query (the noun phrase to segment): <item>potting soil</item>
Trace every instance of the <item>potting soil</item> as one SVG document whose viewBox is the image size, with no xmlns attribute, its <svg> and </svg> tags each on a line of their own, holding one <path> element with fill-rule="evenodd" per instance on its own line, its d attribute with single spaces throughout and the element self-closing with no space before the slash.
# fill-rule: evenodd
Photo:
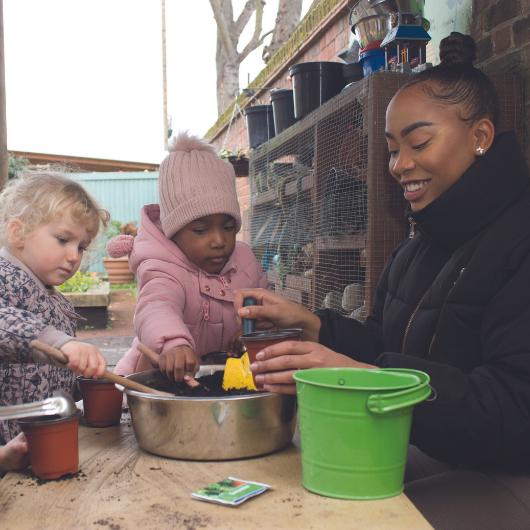
<svg viewBox="0 0 530 530">
<path fill-rule="evenodd" d="M 223 375 L 223 371 L 218 371 L 211 375 L 208 375 L 197 378 L 197 380 L 201 385 L 191 389 L 185 382 L 172 383 L 170 387 L 162 389 L 165 391 L 173 393 L 177 396 L 190 397 L 214 397 L 231 396 L 255 394 L 259 391 L 251 391 L 246 389 L 225 391 L 222 387 Z"/>
</svg>

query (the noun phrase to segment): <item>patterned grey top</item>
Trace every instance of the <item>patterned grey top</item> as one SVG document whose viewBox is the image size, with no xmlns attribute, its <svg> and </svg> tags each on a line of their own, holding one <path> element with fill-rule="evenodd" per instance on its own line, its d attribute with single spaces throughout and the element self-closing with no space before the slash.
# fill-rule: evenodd
<svg viewBox="0 0 530 530">
<path fill-rule="evenodd" d="M 63 390 L 71 394 L 76 377 L 70 370 L 35 361 L 43 360 L 42 355 L 30 347 L 30 341 L 37 339 L 59 348 L 74 337 L 78 318 L 71 303 L 52 287 L 48 288 L 22 263 L 9 253 L 8 249 L 2 248 L 0 252 L 0 406 L 37 401 L 48 398 L 55 390 Z M 0 445 L 4 444 L 16 435 L 20 430 L 15 421 L 0 421 Z"/>
</svg>

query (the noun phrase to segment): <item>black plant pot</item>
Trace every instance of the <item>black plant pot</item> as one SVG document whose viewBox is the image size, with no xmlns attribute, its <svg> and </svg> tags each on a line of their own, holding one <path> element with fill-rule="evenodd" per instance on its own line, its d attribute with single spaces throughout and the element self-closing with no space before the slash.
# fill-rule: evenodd
<svg viewBox="0 0 530 530">
<path fill-rule="evenodd" d="M 251 107 L 247 107 L 244 112 L 246 117 L 249 141 L 249 147 L 252 149 L 259 147 L 259 145 L 268 141 L 275 136 L 273 113 L 272 105 L 256 105 Z"/>
<path fill-rule="evenodd" d="M 228 160 L 232 165 L 235 171 L 236 177 L 245 177 L 249 175 L 249 159 L 245 157 L 229 156 Z"/>
</svg>

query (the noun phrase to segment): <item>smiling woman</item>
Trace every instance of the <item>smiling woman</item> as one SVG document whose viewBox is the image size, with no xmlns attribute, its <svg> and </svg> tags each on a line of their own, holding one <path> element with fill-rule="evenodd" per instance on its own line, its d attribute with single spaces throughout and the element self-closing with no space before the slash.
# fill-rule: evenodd
<svg viewBox="0 0 530 530">
<path fill-rule="evenodd" d="M 404 196 L 413 211 L 421 210 L 451 187 L 475 161 L 477 155 L 481 155 L 490 148 L 494 138 L 494 125 L 489 117 L 482 118 L 470 124 L 462 120 L 460 108 L 440 105 L 426 95 L 422 86 L 417 84 L 399 92 L 392 100 L 387 109 L 387 127 L 386 134 L 390 154 L 389 169 L 391 174 L 404 189 Z"/>
<path fill-rule="evenodd" d="M 421 210 L 452 186 L 474 162 L 477 156 L 483 156 L 493 143 L 498 111 L 494 88 L 490 80 L 478 70 L 466 68 L 467 63 L 474 61 L 474 44 L 471 38 L 463 36 L 462 41 L 468 44 L 462 56 L 455 49 L 455 42 L 448 40 L 441 51 L 442 63 L 441 68 L 426 71 L 425 75 L 416 77 L 399 91 L 389 104 L 386 117 L 386 135 L 390 154 L 389 171 L 404 189 L 404 196 L 413 211 Z"/>
<path fill-rule="evenodd" d="M 245 296 L 254 296 L 262 305 L 239 308 L 241 317 L 258 319 L 258 323 L 304 328 L 304 336 L 316 342 L 278 344 L 265 349 L 252 367 L 258 388 L 288 393 L 295 392 L 292 368 L 373 366 L 422 370 L 430 375 L 435 398 L 415 406 L 410 442 L 419 448 L 411 453 L 406 474 L 406 491 L 436 528 L 483 528 L 518 527 L 517 517 L 528 519 L 528 507 L 520 507 L 517 499 L 528 498 L 530 480 L 526 474 L 530 469 L 530 227 L 530 177 L 527 165 L 513 133 L 495 134 L 497 107 L 494 88 L 487 77 L 472 66 L 475 45 L 471 38 L 456 33 L 441 41 L 441 65 L 416 75 L 394 95 L 387 109 L 386 134 L 390 152 L 390 171 L 403 188 L 410 205 L 409 220 L 417 229 L 396 250 L 380 278 L 372 313 L 363 324 L 327 309 L 314 314 L 274 294 L 252 289 L 239 293 L 235 306 L 240 307 Z M 504 488 L 495 485 L 502 477 L 491 469 L 501 469 L 508 489 L 516 493 L 508 504 L 487 501 L 502 498 Z M 461 510 L 446 509 L 460 503 Z"/>
</svg>

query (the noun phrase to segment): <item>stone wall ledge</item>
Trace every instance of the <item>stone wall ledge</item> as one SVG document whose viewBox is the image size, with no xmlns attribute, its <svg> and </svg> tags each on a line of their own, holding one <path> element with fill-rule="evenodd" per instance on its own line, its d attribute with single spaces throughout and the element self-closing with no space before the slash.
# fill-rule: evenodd
<svg viewBox="0 0 530 530">
<path fill-rule="evenodd" d="M 85 292 L 76 292 L 62 293 L 76 308 L 85 307 L 107 307 L 110 303 L 110 283 L 105 281 L 89 289 Z"/>
</svg>

